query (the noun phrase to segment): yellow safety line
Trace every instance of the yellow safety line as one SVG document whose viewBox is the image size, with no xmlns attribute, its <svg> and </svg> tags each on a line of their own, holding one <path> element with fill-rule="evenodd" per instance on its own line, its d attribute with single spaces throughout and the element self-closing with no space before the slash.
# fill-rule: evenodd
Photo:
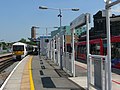
<svg viewBox="0 0 120 90">
<path fill-rule="evenodd" d="M 33 90 L 34 90 L 34 85 L 32 75 L 31 65 L 33 56 L 30 57 L 29 65 L 29 69 L 30 81 L 30 89 Z"/>
</svg>

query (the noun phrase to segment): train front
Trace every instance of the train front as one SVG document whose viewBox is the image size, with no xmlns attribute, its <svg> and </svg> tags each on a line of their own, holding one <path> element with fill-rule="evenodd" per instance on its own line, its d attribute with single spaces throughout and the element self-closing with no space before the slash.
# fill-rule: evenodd
<svg viewBox="0 0 120 90">
<path fill-rule="evenodd" d="M 14 44 L 13 45 L 13 52 L 15 59 L 19 60 L 25 56 L 25 51 L 26 53 L 25 46 L 25 45 L 20 43 L 16 43 Z"/>
</svg>

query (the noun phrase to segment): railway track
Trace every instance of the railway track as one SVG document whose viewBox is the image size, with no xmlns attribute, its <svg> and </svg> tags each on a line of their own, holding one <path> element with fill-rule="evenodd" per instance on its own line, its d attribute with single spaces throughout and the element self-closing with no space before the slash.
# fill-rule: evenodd
<svg viewBox="0 0 120 90">
<path fill-rule="evenodd" d="M 14 63 L 13 59 L 12 58 L 12 54 L 7 54 L 5 55 L 1 55 L 0 58 L 0 73 L 5 69 Z"/>
<path fill-rule="evenodd" d="M 8 54 L 4 55 L 0 55 L 0 88 L 4 82 L 9 75 L 10 73 L 14 68 L 17 64 L 19 62 L 14 61 L 12 56 L 14 55 L 11 54 Z"/>
<path fill-rule="evenodd" d="M 5 69 L 14 63 L 14 62 L 12 58 L 7 59 L 2 61 L 0 61 L 0 73 Z"/>
</svg>

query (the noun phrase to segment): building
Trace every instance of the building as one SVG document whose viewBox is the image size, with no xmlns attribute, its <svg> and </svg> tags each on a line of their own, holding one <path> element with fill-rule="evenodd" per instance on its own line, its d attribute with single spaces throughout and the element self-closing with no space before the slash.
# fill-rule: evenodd
<svg viewBox="0 0 120 90">
<path fill-rule="evenodd" d="M 93 14 L 94 21 L 93 19 L 94 27 L 91 28 L 89 32 L 90 38 L 91 39 L 102 38 L 106 38 L 106 16 L 105 18 L 106 14 L 105 16 L 105 11 L 98 11 L 94 16 Z M 116 36 L 120 35 L 120 15 L 116 15 L 112 14 L 110 18 L 110 31 L 111 29 L 110 33 L 111 31 L 111 36 Z M 83 30 L 85 31 L 81 33 L 79 37 L 79 41 L 83 41 L 86 40 L 86 30 Z"/>
<path fill-rule="evenodd" d="M 93 16 L 94 20 L 94 31 L 95 35 L 100 35 L 104 37 L 106 37 L 106 18 L 104 13 L 106 12 L 103 11 L 99 11 Z M 111 35 L 113 36 L 120 35 L 120 15 L 118 15 L 112 14 L 110 18 L 110 25 Z"/>
<path fill-rule="evenodd" d="M 31 29 L 31 37 L 32 39 L 36 39 L 36 28 L 33 26 Z"/>
<path fill-rule="evenodd" d="M 40 49 L 41 55 L 46 55 L 47 51 L 46 53 L 47 49 L 47 45 L 50 40 L 51 40 L 51 36 L 42 36 L 38 37 L 40 38 Z"/>
</svg>

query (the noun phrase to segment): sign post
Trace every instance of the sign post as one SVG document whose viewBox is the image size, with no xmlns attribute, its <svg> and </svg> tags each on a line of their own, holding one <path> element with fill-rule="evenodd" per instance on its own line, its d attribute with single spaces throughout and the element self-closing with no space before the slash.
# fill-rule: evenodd
<svg viewBox="0 0 120 90">
<path fill-rule="evenodd" d="M 82 26 L 86 24 L 88 27 L 87 27 L 89 31 L 89 25 L 90 21 L 86 21 L 86 19 L 86 18 L 88 14 L 88 18 L 87 20 L 90 20 L 90 16 L 89 15 L 91 15 L 87 13 L 87 14 L 82 14 L 75 19 L 70 23 L 70 27 L 72 34 L 72 56 L 71 60 L 72 64 L 72 73 L 74 78 L 75 76 L 75 55 L 73 54 L 75 54 L 74 50 L 75 51 L 74 44 L 74 40 L 75 34 L 74 36 L 75 29 Z M 89 23 L 86 23 L 87 22 Z"/>
<path fill-rule="evenodd" d="M 86 30 L 87 34 L 87 38 L 86 36 L 87 40 L 87 86 L 88 90 L 90 89 L 91 77 L 91 72 L 90 74 L 91 70 L 90 72 L 91 66 L 91 60 L 89 60 L 90 49 L 89 48 L 89 24 L 90 20 L 89 22 L 90 18 L 90 14 L 88 13 L 86 13 L 86 24 L 87 32 Z"/>
</svg>

